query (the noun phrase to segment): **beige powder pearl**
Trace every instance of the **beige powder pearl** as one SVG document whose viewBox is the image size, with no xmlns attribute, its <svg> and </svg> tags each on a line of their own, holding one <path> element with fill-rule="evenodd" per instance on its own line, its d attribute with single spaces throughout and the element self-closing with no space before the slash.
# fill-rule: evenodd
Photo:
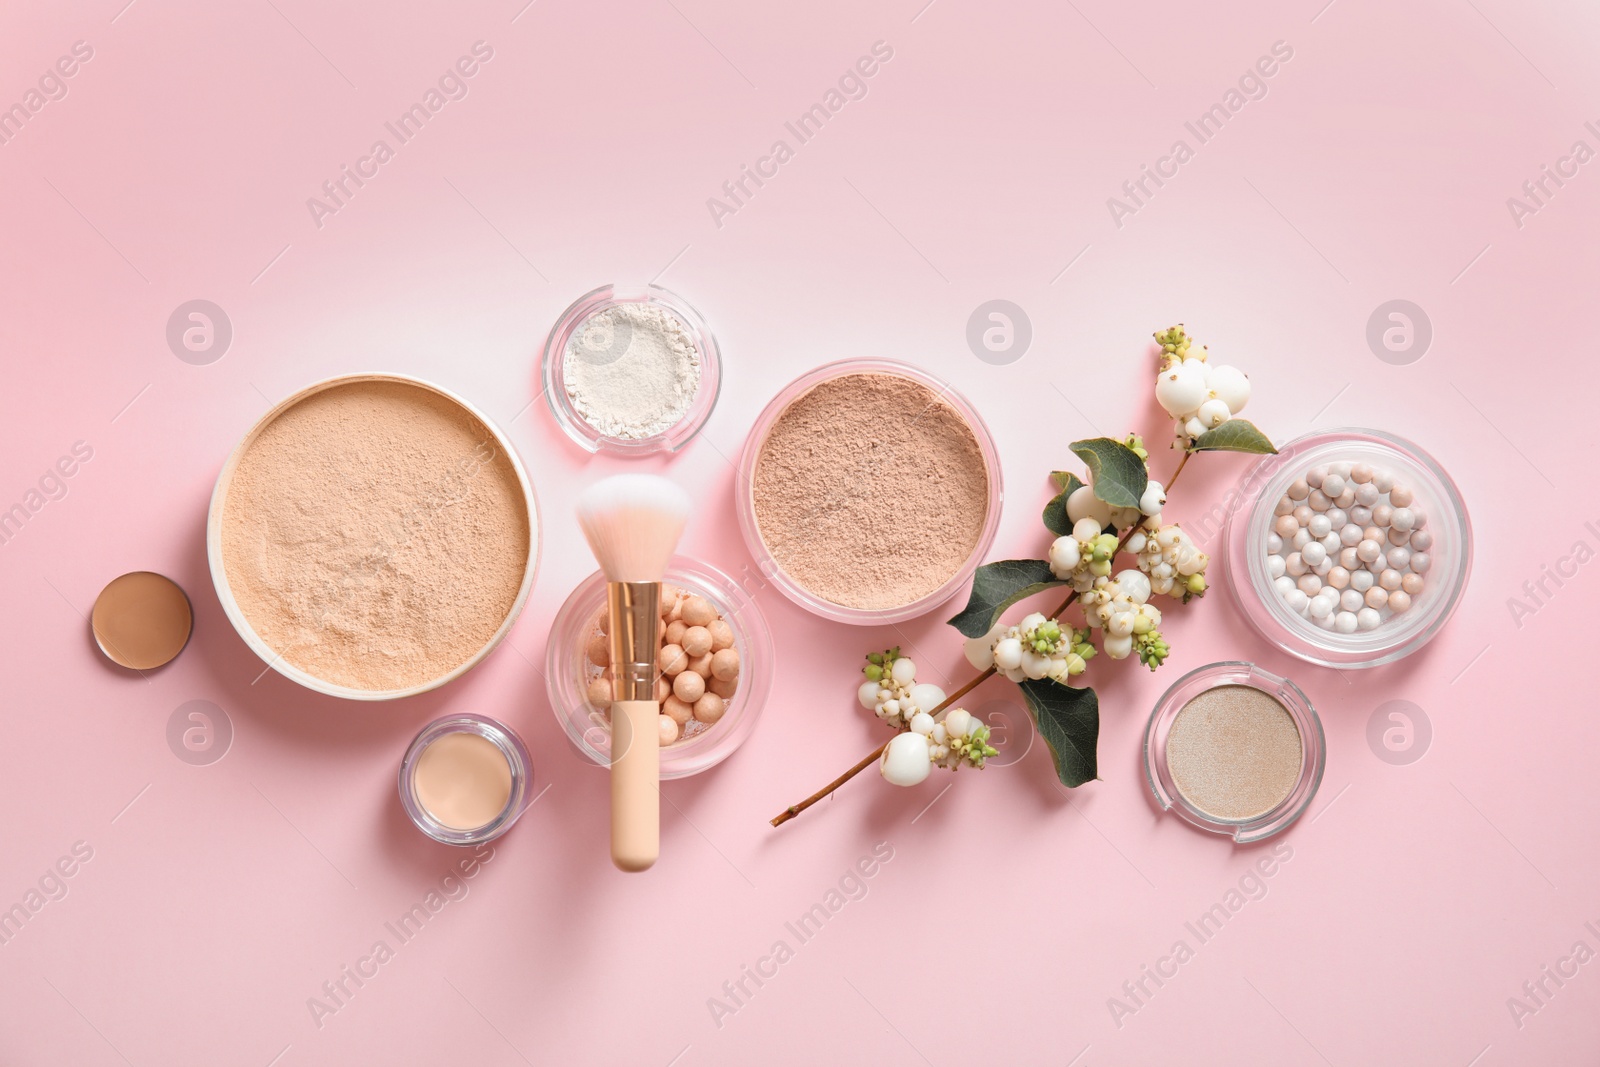
<svg viewBox="0 0 1600 1067">
<path fill-rule="evenodd" d="M 681 599 L 675 601 L 668 612 L 665 617 L 668 622 L 674 622 L 680 620 L 682 616 L 684 601 Z"/>
<path fill-rule="evenodd" d="M 662 673 L 670 677 L 675 676 L 684 671 L 688 664 L 688 660 L 681 646 L 674 644 L 667 644 L 662 647 L 658 656 L 658 666 Z"/>
<path fill-rule="evenodd" d="M 732 647 L 734 643 L 734 634 L 730 625 L 722 619 L 717 619 L 706 626 L 712 638 L 711 648 L 713 652 Z"/>
<path fill-rule="evenodd" d="M 719 680 L 727 681 L 737 677 L 740 670 L 740 657 L 735 649 L 730 648 L 718 651 L 713 654 L 711 668 L 713 677 Z"/>
<path fill-rule="evenodd" d="M 691 705 L 705 693 L 705 682 L 702 676 L 691 671 L 683 671 L 676 676 L 673 683 L 673 691 L 676 698 Z"/>
<path fill-rule="evenodd" d="M 670 717 L 680 725 L 687 723 L 692 713 L 692 705 L 673 695 L 668 695 L 661 703 L 662 713 Z"/>
<path fill-rule="evenodd" d="M 693 705 L 693 715 L 695 719 L 707 724 L 712 724 L 720 720 L 726 710 L 726 704 L 723 698 L 712 692 L 706 692 Z"/>
<path fill-rule="evenodd" d="M 712 670 L 713 654 L 708 652 L 701 656 L 690 658 L 687 669 L 700 675 L 704 681 L 713 677 Z"/>
<path fill-rule="evenodd" d="M 667 715 L 661 713 L 658 717 L 659 733 L 659 744 L 664 747 L 678 741 L 680 733 L 680 724 Z"/>
<path fill-rule="evenodd" d="M 586 655 L 590 662 L 602 668 L 609 665 L 609 642 L 605 634 L 596 634 L 591 636 L 586 645 Z"/>
<path fill-rule="evenodd" d="M 664 617 L 668 616 L 679 600 L 680 592 L 675 586 L 663 583 L 661 589 L 659 607 L 660 614 Z"/>
<path fill-rule="evenodd" d="M 707 684 L 708 690 L 726 701 L 732 698 L 736 690 L 738 682 L 737 678 L 727 679 L 720 679 L 713 677 Z"/>
<path fill-rule="evenodd" d="M 712 651 L 713 640 L 709 630 L 703 626 L 693 626 L 686 629 L 677 643 L 681 644 L 687 654 L 692 657 L 700 657 Z"/>
<path fill-rule="evenodd" d="M 655 677 L 654 688 L 654 699 L 659 704 L 664 702 L 671 695 L 671 683 L 669 679 L 659 674 Z"/>
<path fill-rule="evenodd" d="M 690 596 L 683 602 L 682 613 L 683 619 L 692 626 L 705 626 L 719 618 L 716 610 L 705 598 L 697 596 Z"/>
<path fill-rule="evenodd" d="M 663 643 L 683 645 L 685 636 L 690 628 L 681 620 L 668 623 L 663 632 Z M 698 654 L 691 651 L 691 655 Z"/>
<path fill-rule="evenodd" d="M 592 679 L 588 686 L 586 695 L 589 705 L 602 710 L 609 708 L 612 702 L 612 691 L 610 682 L 604 677 Z"/>
</svg>

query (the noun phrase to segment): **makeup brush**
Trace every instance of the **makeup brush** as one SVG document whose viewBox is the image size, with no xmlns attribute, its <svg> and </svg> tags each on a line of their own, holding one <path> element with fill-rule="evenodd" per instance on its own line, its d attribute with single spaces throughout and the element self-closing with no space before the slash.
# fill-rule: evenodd
<svg viewBox="0 0 1600 1067">
<path fill-rule="evenodd" d="M 581 493 L 577 505 L 578 519 L 592 551 L 608 581 L 609 640 L 613 695 L 611 706 L 611 847 L 613 863 L 625 872 L 649 869 L 659 855 L 659 705 L 655 698 L 660 620 L 661 582 L 692 508 L 688 495 L 671 481 L 655 475 L 625 474 L 602 479 Z"/>
</svg>

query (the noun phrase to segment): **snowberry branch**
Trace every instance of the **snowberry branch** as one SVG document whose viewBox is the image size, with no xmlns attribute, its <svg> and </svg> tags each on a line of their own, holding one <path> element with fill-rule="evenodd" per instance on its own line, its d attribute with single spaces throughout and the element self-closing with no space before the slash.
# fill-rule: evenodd
<svg viewBox="0 0 1600 1067">
<path fill-rule="evenodd" d="M 881 758 L 890 741 L 886 741 L 853 766 L 827 785 L 802 801 L 789 807 L 771 820 L 772 827 L 780 826 L 831 794 L 851 779 Z M 997 672 L 993 665 L 978 674 L 928 712 L 937 717 Z M 1192 454 L 1186 447 L 1165 485 L 1169 492 L 1178 479 Z M 1073 589 L 1050 615 L 1050 619 L 1058 619 L 1078 598 L 1079 592 Z M 1121 535 L 1117 545 L 1117 552 L 1121 552 L 1140 525 L 1133 522 Z"/>
</svg>

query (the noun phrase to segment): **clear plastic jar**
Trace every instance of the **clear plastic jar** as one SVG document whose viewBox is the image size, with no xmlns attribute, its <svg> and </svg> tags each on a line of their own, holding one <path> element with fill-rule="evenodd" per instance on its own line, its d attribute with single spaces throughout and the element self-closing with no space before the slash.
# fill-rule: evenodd
<svg viewBox="0 0 1600 1067">
<path fill-rule="evenodd" d="M 966 586 L 990 549 L 998 529 L 1003 498 L 1003 485 L 998 453 L 984 421 L 970 404 L 945 381 L 907 364 L 883 359 L 858 359 L 831 363 L 804 375 L 783 389 L 765 408 L 755 422 L 741 454 L 735 504 L 743 537 L 762 574 L 793 602 L 819 616 L 838 622 L 863 625 L 882 625 L 916 618 L 934 609 Z M 882 374 L 906 378 L 929 388 L 962 417 L 976 440 L 985 464 L 988 488 L 987 509 L 979 537 L 963 565 L 935 590 L 906 604 L 890 608 L 861 609 L 838 604 L 814 594 L 785 573 L 763 541 L 757 520 L 754 493 L 754 469 L 770 430 L 795 400 L 825 381 L 856 374 Z"/>
<path fill-rule="evenodd" d="M 1229 836 L 1241 844 L 1262 840 L 1285 830 L 1305 812 L 1319 787 L 1325 767 L 1326 743 L 1319 717 L 1307 697 L 1294 683 L 1247 662 L 1225 661 L 1203 666 L 1183 676 L 1166 691 L 1156 704 L 1146 729 L 1144 748 L 1147 783 L 1163 811 L 1170 811 L 1195 827 Z M 1296 781 L 1286 796 L 1269 810 L 1241 819 L 1226 818 L 1208 811 L 1185 795 L 1174 779 L 1167 752 L 1168 741 L 1178 716 L 1193 699 L 1210 690 L 1227 686 L 1245 686 L 1265 692 L 1284 708 L 1294 723 L 1301 741 L 1301 765 Z"/>
<path fill-rule="evenodd" d="M 435 720 L 423 728 L 410 745 L 399 769 L 398 784 L 402 806 L 415 825 L 428 837 L 445 844 L 474 845 L 498 838 L 508 830 L 528 807 L 533 779 L 533 766 L 525 745 L 510 727 L 490 717 L 467 713 L 462 713 Z M 506 760 L 510 770 L 511 788 L 506 804 L 498 815 L 481 826 L 464 829 L 446 825 L 433 815 L 420 798 L 416 778 L 418 762 L 427 748 L 442 737 L 459 733 L 471 734 L 483 738 L 495 746 Z"/>
<path fill-rule="evenodd" d="M 770 631 L 751 595 L 731 578 L 710 565 L 685 557 L 675 557 L 667 569 L 663 582 L 707 599 L 733 631 L 735 648 L 741 660 L 737 686 L 720 719 L 660 750 L 660 778 L 675 779 L 700 773 L 730 756 L 753 732 L 771 684 L 773 655 Z M 552 624 L 545 669 L 548 697 L 553 713 L 579 754 L 601 766 L 610 767 L 611 728 L 606 712 L 588 703 L 588 683 L 602 673 L 586 657 L 586 646 L 606 605 L 606 579 L 598 570 L 580 583 L 559 610 Z"/>
<path fill-rule="evenodd" d="M 558 424 L 577 443 L 590 452 L 603 452 L 634 457 L 680 450 L 698 433 L 716 404 L 720 388 L 720 355 L 716 340 L 701 315 L 683 298 L 658 285 L 631 287 L 605 285 L 580 296 L 558 318 L 546 340 L 542 357 L 543 393 Z M 682 417 L 670 427 L 648 437 L 626 438 L 605 434 L 580 414 L 567 390 L 566 367 L 569 347 L 585 321 L 607 308 L 630 303 L 655 304 L 682 324 L 693 339 L 700 361 L 700 382 Z M 624 353 L 618 350 L 613 358 L 620 358 Z"/>
<path fill-rule="evenodd" d="M 1242 482 L 1243 495 L 1230 512 L 1224 543 L 1229 585 L 1242 614 L 1269 643 L 1310 663 L 1340 668 L 1366 668 L 1393 662 L 1418 650 L 1435 636 L 1459 606 L 1470 570 L 1473 545 L 1468 511 L 1453 481 L 1431 456 L 1413 443 L 1375 429 L 1343 428 L 1316 431 L 1286 444 L 1277 455 L 1263 457 Z M 1426 511 L 1432 561 L 1423 587 L 1405 612 L 1388 616 L 1375 629 L 1345 634 L 1319 627 L 1313 620 L 1292 610 L 1277 593 L 1268 566 L 1267 540 L 1275 518 L 1274 509 L 1293 481 L 1304 476 L 1308 469 L 1336 462 L 1363 463 L 1386 469 L 1415 493 L 1414 508 Z"/>
</svg>

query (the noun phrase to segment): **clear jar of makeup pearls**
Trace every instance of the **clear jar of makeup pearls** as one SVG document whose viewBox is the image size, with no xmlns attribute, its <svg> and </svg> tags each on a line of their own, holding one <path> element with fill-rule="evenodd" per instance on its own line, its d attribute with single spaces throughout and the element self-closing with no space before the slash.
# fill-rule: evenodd
<svg viewBox="0 0 1600 1067">
<path fill-rule="evenodd" d="M 1285 445 L 1277 455 L 1263 457 L 1223 505 L 1230 508 L 1225 538 L 1229 585 L 1244 616 L 1271 644 L 1308 662 L 1342 668 L 1372 667 L 1398 660 L 1424 646 L 1450 618 L 1461 600 L 1472 561 L 1472 537 L 1468 512 L 1455 484 L 1431 456 L 1411 442 L 1377 430 L 1346 428 L 1313 432 Z"/>
<path fill-rule="evenodd" d="M 704 729 L 693 725 L 682 738 L 660 748 L 660 778 L 667 780 L 699 774 L 730 756 L 753 733 L 772 681 L 773 661 L 772 639 L 764 618 L 752 595 L 767 584 L 760 577 L 747 575 L 742 583 L 703 562 L 680 556 L 673 558 L 665 573 L 664 584 L 705 600 L 731 632 L 738 663 L 737 683 L 715 722 Z M 552 622 L 544 670 L 550 707 L 574 748 L 583 758 L 605 768 L 610 766 L 611 731 L 607 712 L 589 702 L 589 687 L 596 672 L 585 651 L 595 634 L 595 619 L 606 609 L 606 576 L 597 571 L 575 587 Z"/>
</svg>

